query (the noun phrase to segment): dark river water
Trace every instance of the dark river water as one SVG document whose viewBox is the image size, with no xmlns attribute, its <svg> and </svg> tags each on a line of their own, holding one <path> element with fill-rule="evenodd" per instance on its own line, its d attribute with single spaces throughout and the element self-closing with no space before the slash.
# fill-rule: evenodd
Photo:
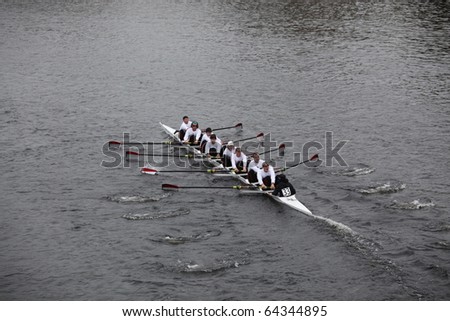
<svg viewBox="0 0 450 321">
<path fill-rule="evenodd" d="M 98 1 L 0 1 L 0 129 L 1 151 L 0 300 L 450 300 L 450 93 L 450 3 L 446 1 Z M 165 192 L 160 184 L 232 186 L 236 181 L 200 173 L 141 175 L 136 161 L 110 168 L 101 164 L 112 159 L 103 153 L 104 143 L 128 133 L 133 141 L 167 140 L 158 122 L 178 128 L 185 113 L 200 123 L 200 128 L 231 126 L 242 121 L 243 131 L 225 130 L 216 133 L 225 140 L 236 140 L 270 132 L 274 143 L 289 142 L 284 159 L 274 155 L 273 162 L 281 166 L 307 147 L 318 152 L 322 162 L 314 167 L 298 166 L 285 172 L 297 190 L 297 196 L 316 216 L 306 216 L 260 195 L 243 195 L 239 191 L 211 189 Z"/>
</svg>

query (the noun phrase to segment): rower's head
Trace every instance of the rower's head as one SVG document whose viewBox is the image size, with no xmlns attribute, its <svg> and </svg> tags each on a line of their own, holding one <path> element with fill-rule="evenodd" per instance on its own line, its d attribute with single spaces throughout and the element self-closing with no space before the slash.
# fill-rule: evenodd
<svg viewBox="0 0 450 321">
<path fill-rule="evenodd" d="M 262 166 L 263 170 L 266 172 L 270 171 L 269 170 L 269 164 L 266 162 L 264 162 Z"/>
<path fill-rule="evenodd" d="M 229 141 L 227 144 L 227 148 L 230 150 L 232 150 L 234 148 L 234 144 L 233 141 Z"/>
<path fill-rule="evenodd" d="M 213 144 L 215 143 L 217 138 L 215 134 L 211 134 L 210 139 Z"/>
<path fill-rule="evenodd" d="M 252 154 L 252 156 L 255 162 L 258 163 L 260 159 L 259 153 L 256 152 Z"/>
<path fill-rule="evenodd" d="M 198 122 L 194 121 L 193 121 L 191 125 L 191 127 L 194 131 L 195 130 L 198 128 Z"/>
<path fill-rule="evenodd" d="M 241 148 L 237 147 L 235 150 L 235 152 L 236 156 L 240 157 L 241 155 Z"/>
<path fill-rule="evenodd" d="M 189 120 L 189 117 L 188 116 L 184 116 L 183 118 L 183 122 L 186 124 L 188 124 Z"/>
<path fill-rule="evenodd" d="M 212 130 L 209 126 L 205 131 L 206 135 L 210 137 L 212 133 Z"/>
<path fill-rule="evenodd" d="M 288 183 L 289 181 L 285 175 L 284 174 L 280 174 L 276 176 L 276 184 L 277 184 L 281 182 Z"/>
</svg>

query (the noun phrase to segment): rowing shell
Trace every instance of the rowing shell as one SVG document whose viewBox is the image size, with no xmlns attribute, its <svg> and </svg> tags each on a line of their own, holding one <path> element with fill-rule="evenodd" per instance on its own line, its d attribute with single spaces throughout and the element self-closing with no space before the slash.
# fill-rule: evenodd
<svg viewBox="0 0 450 321">
<path fill-rule="evenodd" d="M 238 179 L 242 183 L 246 185 L 253 185 L 259 188 L 261 192 L 278 202 L 296 210 L 303 213 L 308 215 L 312 215 L 312 212 L 295 197 L 295 195 L 290 196 L 286 197 L 281 197 L 272 195 L 272 191 L 263 190 L 256 185 L 249 182 L 246 178 L 231 171 L 228 173 L 228 176 Z M 176 130 L 160 122 L 160 125 L 165 132 L 173 139 L 178 142 L 182 142 L 176 133 Z M 212 159 L 204 159 L 209 163 L 215 167 L 220 168 L 224 168 L 222 164 Z M 194 153 L 195 156 L 204 156 L 200 151 L 192 146 L 186 145 L 189 150 Z"/>
</svg>

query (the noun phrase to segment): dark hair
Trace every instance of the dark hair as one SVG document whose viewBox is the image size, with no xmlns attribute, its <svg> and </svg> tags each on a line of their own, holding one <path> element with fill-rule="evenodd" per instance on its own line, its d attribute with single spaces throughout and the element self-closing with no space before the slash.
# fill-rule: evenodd
<svg viewBox="0 0 450 321">
<path fill-rule="evenodd" d="M 183 120 L 187 118 L 189 118 L 189 116 L 183 116 Z"/>
<path fill-rule="evenodd" d="M 205 132 L 212 132 L 212 130 L 209 126 L 208 128 L 206 128 Z"/>
<path fill-rule="evenodd" d="M 216 139 L 217 138 L 215 134 L 211 134 L 210 139 Z"/>
</svg>

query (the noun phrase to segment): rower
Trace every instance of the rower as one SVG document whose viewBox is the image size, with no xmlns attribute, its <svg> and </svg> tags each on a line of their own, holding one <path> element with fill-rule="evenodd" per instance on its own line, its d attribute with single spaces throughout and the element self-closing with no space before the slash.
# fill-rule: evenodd
<svg viewBox="0 0 450 321">
<path fill-rule="evenodd" d="M 241 148 L 237 147 L 234 154 L 232 154 L 231 159 L 231 163 L 232 169 L 236 172 L 246 172 L 247 170 L 247 157 L 241 150 Z"/>
<path fill-rule="evenodd" d="M 209 127 L 205 129 L 205 134 L 203 135 L 202 136 L 200 144 L 200 148 L 201 152 L 205 153 L 205 147 L 207 142 L 209 142 L 211 138 L 210 138 L 213 133 L 211 128 Z M 220 144 L 222 145 L 222 141 L 216 136 L 216 141 Z"/>
<path fill-rule="evenodd" d="M 187 130 L 184 136 L 183 142 L 185 143 L 189 143 L 193 145 L 198 145 L 201 137 L 201 131 L 198 127 L 198 123 L 195 121 L 194 121 L 191 123 L 191 127 L 188 129 Z"/>
<path fill-rule="evenodd" d="M 284 174 L 280 174 L 276 176 L 275 181 L 275 189 L 272 193 L 272 195 L 282 197 L 286 197 L 290 196 L 295 195 L 296 191 L 292 184 L 289 181 Z"/>
<path fill-rule="evenodd" d="M 206 153 L 208 157 L 217 157 L 217 156 L 220 152 L 222 148 L 222 146 L 220 142 L 218 140 L 215 134 L 211 134 L 210 139 L 205 145 L 205 153 Z"/>
<path fill-rule="evenodd" d="M 222 155 L 223 159 L 223 163 L 224 167 L 228 167 L 231 166 L 231 158 L 235 151 L 235 149 L 233 141 L 229 141 L 226 146 L 226 147 L 223 151 Z"/>
<path fill-rule="evenodd" d="M 259 170 L 257 174 L 258 184 L 260 185 L 262 189 L 267 189 L 269 185 L 271 189 L 275 189 L 275 184 L 274 186 L 275 180 L 275 172 L 272 166 L 270 165 L 266 162 L 264 162 L 263 165 L 262 170 Z"/>
<path fill-rule="evenodd" d="M 250 183 L 254 183 L 259 181 L 258 180 L 257 175 L 258 171 L 262 170 L 263 165 L 265 161 L 261 159 L 259 153 L 255 152 L 252 154 L 253 160 L 249 163 L 248 168 L 248 175 L 247 177 Z"/>
<path fill-rule="evenodd" d="M 180 140 L 183 140 L 184 138 L 185 133 L 191 126 L 192 122 L 190 121 L 188 116 L 184 116 L 183 119 L 183 121 L 180 127 L 179 132 L 179 136 Z"/>
</svg>

